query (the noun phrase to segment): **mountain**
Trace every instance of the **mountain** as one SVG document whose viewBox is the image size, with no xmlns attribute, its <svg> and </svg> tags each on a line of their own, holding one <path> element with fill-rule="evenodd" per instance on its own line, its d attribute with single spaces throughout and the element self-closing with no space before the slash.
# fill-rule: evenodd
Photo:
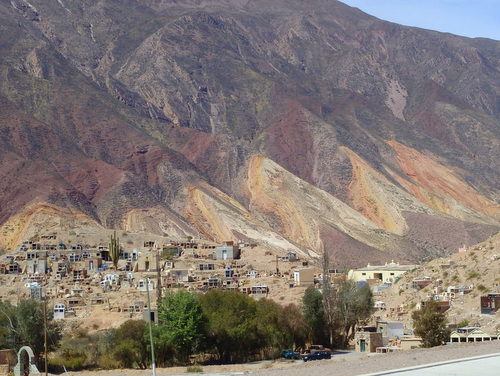
<svg viewBox="0 0 500 376">
<path fill-rule="evenodd" d="M 77 218 L 77 223 L 162 234 L 168 237 L 199 236 L 219 242 L 228 238 L 257 242 L 279 250 L 292 248 L 313 256 L 330 249 L 339 264 L 355 265 L 397 258 L 408 261 L 444 255 L 464 243 L 474 244 L 497 232 L 500 226 L 499 184 L 500 162 L 500 41 L 473 39 L 387 23 L 334 0 L 106 0 L 0 1 L 0 246 L 8 249 L 43 227 L 33 225 Z"/>
</svg>

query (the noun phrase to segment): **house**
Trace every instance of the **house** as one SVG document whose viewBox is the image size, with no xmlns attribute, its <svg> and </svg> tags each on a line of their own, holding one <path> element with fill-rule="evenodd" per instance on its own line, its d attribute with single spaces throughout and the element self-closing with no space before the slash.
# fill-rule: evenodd
<svg viewBox="0 0 500 376">
<path fill-rule="evenodd" d="M 500 293 L 491 293 L 480 297 L 481 313 L 484 314 L 494 314 L 499 310 L 500 306 Z"/>
<path fill-rule="evenodd" d="M 215 247 L 215 259 L 220 260 L 240 259 L 240 249 L 238 245 L 234 245 L 233 242 L 225 242 L 223 245 Z"/>
<path fill-rule="evenodd" d="M 53 312 L 54 312 L 53 318 L 54 320 L 63 319 L 65 318 L 65 304 L 61 303 L 56 303 L 54 306 Z"/>
<path fill-rule="evenodd" d="M 356 282 L 369 280 L 372 279 L 378 280 L 382 283 L 385 282 L 390 283 L 394 282 L 406 272 L 416 268 L 416 265 L 400 265 L 399 263 L 395 263 L 392 259 L 391 263 L 387 263 L 384 265 L 373 266 L 369 264 L 366 267 L 353 270 L 350 270 L 348 274 L 348 278 Z"/>
<path fill-rule="evenodd" d="M 382 334 L 383 345 L 386 346 L 390 339 L 399 338 L 403 337 L 404 333 L 404 325 L 402 322 L 380 321 L 376 322 L 377 331 Z"/>
<path fill-rule="evenodd" d="M 372 327 L 361 327 L 355 334 L 354 340 L 355 342 L 355 348 L 356 352 L 368 352 L 375 353 L 377 348 L 383 346 L 382 332 L 376 332 L 376 328 Z"/>
<path fill-rule="evenodd" d="M 310 286 L 314 285 L 314 269 L 310 268 L 308 269 L 304 269 L 296 270 L 293 272 L 294 280 L 295 284 L 301 286 Z"/>
<path fill-rule="evenodd" d="M 464 328 L 459 328 L 452 332 L 450 336 L 450 342 L 454 343 L 477 342 L 489 341 L 498 339 L 498 336 L 492 336 L 485 332 L 481 328 L 473 327 L 462 327 Z"/>
</svg>

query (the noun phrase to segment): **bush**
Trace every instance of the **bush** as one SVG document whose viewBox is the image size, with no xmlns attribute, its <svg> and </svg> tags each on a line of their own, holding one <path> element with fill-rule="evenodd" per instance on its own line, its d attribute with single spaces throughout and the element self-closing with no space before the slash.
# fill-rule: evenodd
<svg viewBox="0 0 500 376">
<path fill-rule="evenodd" d="M 480 277 L 480 274 L 479 273 L 475 271 L 471 271 L 471 273 L 470 271 L 467 278 L 468 280 L 472 279 L 476 279 Z"/>
<path fill-rule="evenodd" d="M 203 368 L 201 366 L 197 365 L 192 365 L 194 366 L 188 366 L 186 370 L 187 373 L 203 373 Z"/>
<path fill-rule="evenodd" d="M 485 286 L 481 284 L 480 284 L 477 286 L 477 290 L 483 293 L 485 293 L 489 291 L 489 289 Z"/>
<path fill-rule="evenodd" d="M 466 327 L 470 325 L 470 321 L 466 319 L 464 319 L 460 321 L 457 325 L 458 328 L 461 328 Z"/>
<path fill-rule="evenodd" d="M 86 367 L 87 356 L 85 352 L 80 350 L 74 349 L 65 349 L 60 355 L 50 360 L 50 365 L 58 369 L 64 369 L 64 367 L 68 370 L 75 371 L 80 370 Z"/>
</svg>

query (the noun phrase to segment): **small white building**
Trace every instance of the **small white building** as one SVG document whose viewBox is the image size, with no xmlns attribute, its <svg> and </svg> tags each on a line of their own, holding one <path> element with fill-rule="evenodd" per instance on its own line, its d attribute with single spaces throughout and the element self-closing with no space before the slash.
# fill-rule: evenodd
<svg viewBox="0 0 500 376">
<path fill-rule="evenodd" d="M 53 314 L 54 313 L 53 319 L 55 320 L 64 319 L 65 317 L 65 310 L 66 312 L 65 304 L 61 303 L 56 303 L 54 306 Z"/>
</svg>

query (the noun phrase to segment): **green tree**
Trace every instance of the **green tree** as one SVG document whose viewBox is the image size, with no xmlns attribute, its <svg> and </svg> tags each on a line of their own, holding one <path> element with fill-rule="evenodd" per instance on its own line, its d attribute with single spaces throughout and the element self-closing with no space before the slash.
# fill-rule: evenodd
<svg viewBox="0 0 500 376">
<path fill-rule="evenodd" d="M 307 341 L 308 332 L 308 328 L 305 322 L 303 314 L 301 310 L 294 304 L 290 304 L 286 306 L 281 308 L 280 313 L 280 321 L 282 321 L 286 327 L 287 331 L 287 345 L 283 347 L 297 349 L 303 349 Z"/>
<path fill-rule="evenodd" d="M 206 320 L 201 307 L 197 293 L 192 293 L 182 290 L 169 293 L 162 299 L 158 309 L 158 315 L 160 322 L 160 329 L 173 345 L 176 351 L 177 359 L 182 363 L 189 361 L 189 356 L 195 352 L 199 347 L 203 339 L 205 330 Z"/>
<path fill-rule="evenodd" d="M 348 345 L 350 340 L 354 337 L 355 329 L 359 322 L 367 319 L 371 316 L 374 304 L 373 295 L 368 285 L 359 285 L 353 281 L 349 280 L 340 283 L 337 287 L 336 296 L 336 308 L 338 321 L 339 337 L 339 347 L 344 348 Z"/>
<path fill-rule="evenodd" d="M 9 303 L 0 303 L 0 327 L 6 329 L 0 331 L 0 342 L 3 346 L 16 349 L 17 350 L 23 346 L 27 345 L 31 347 L 39 363 L 40 357 L 44 350 L 44 316 L 43 303 L 36 300 L 21 300 L 18 306 L 14 306 Z M 61 329 L 59 325 L 52 320 L 52 310 L 48 310 L 47 322 L 48 351 L 56 349 L 61 338 Z"/>
<path fill-rule="evenodd" d="M 326 338 L 325 333 L 325 321 L 323 303 L 323 297 L 320 291 L 312 287 L 308 287 L 305 292 L 302 300 L 303 306 L 303 314 L 306 325 L 307 323 L 309 334 L 309 340 L 313 343 L 321 344 L 324 343 Z"/>
<path fill-rule="evenodd" d="M 152 326 L 153 341 L 155 348 L 155 364 L 160 367 L 164 367 L 174 365 L 174 362 L 176 354 L 176 350 L 175 345 L 172 341 L 172 339 L 169 335 L 161 326 Z M 149 331 L 144 332 L 144 337 L 147 341 L 146 340 L 147 344 L 146 348 L 149 355 L 151 351 L 149 337 Z"/>
<path fill-rule="evenodd" d="M 115 330 L 113 357 L 122 363 L 123 367 L 130 368 L 136 365 L 141 368 L 145 368 L 148 366 L 149 356 L 147 349 L 148 342 L 146 339 L 144 334 L 147 328 L 147 323 L 143 320 L 128 320 Z"/>
<path fill-rule="evenodd" d="M 287 321 L 282 319 L 285 317 L 281 314 L 283 309 L 280 305 L 273 301 L 268 299 L 263 299 L 256 301 L 256 322 L 258 335 L 261 339 L 260 344 L 260 348 L 264 357 L 277 357 L 283 348 L 288 348 L 293 346 L 293 338 L 287 325 Z"/>
<path fill-rule="evenodd" d="M 235 291 L 231 291 L 211 290 L 200 298 L 203 311 L 208 320 L 208 338 L 207 347 L 211 347 L 216 350 L 216 354 L 221 362 L 226 362 L 244 361 L 250 358 L 255 352 L 263 347 L 257 328 L 256 313 L 257 309 L 255 300 L 249 296 Z"/>
<path fill-rule="evenodd" d="M 439 304 L 433 300 L 430 300 L 425 302 L 420 310 L 414 311 L 412 315 L 414 329 L 414 333 L 422 338 L 423 343 L 423 347 L 431 347 L 443 345 L 445 343 L 449 340 L 450 330 L 446 327 L 447 321 L 446 313 L 441 312 Z"/>
</svg>

